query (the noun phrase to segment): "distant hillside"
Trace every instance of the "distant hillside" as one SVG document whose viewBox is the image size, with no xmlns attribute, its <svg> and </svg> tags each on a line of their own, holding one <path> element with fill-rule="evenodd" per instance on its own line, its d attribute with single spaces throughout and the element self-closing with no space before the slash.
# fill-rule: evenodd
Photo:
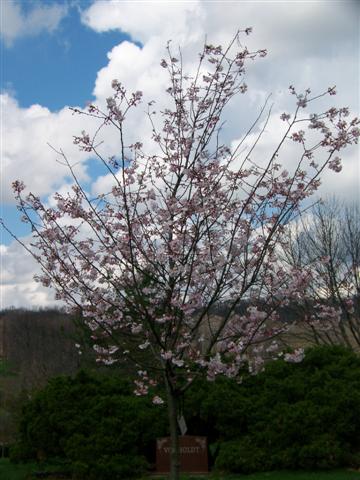
<svg viewBox="0 0 360 480">
<path fill-rule="evenodd" d="M 43 385 L 49 377 L 60 374 L 71 374 L 76 372 L 80 366 L 80 358 L 75 347 L 75 336 L 76 332 L 74 324 L 70 316 L 56 310 L 31 311 L 23 310 L 7 310 L 0 313 L 0 358 L 4 359 L 15 374 L 11 383 L 19 389 L 27 389 Z"/>
<path fill-rule="evenodd" d="M 79 338 L 81 331 L 75 325 L 74 319 L 69 315 L 55 309 L 34 311 L 30 310 L 9 309 L 0 312 L 0 359 L 4 359 L 16 375 L 6 381 L 7 388 L 14 392 L 40 387 L 46 383 L 47 379 L 55 375 L 64 374 L 73 374 L 82 366 L 94 365 L 94 355 L 90 346 L 85 349 L 83 343 Z M 341 333 L 334 328 L 324 333 L 320 337 L 307 325 L 302 322 L 304 311 L 299 311 L 294 306 L 290 305 L 279 310 L 279 325 L 290 324 L 297 320 L 297 325 L 292 327 L 288 333 L 281 338 L 285 345 L 302 346 L 317 343 L 343 343 Z M 225 303 L 212 310 L 211 314 L 217 322 L 216 318 L 223 317 L 228 310 L 228 305 Z M 242 315 L 248 305 L 244 302 L 236 308 L 236 313 Z M 75 346 L 76 342 L 81 343 L 84 355 L 80 356 Z M 264 304 L 259 308 L 267 308 Z"/>
<path fill-rule="evenodd" d="M 3 366 L 0 376 L 0 446 L 9 444 L 13 441 L 16 431 L 16 418 L 24 396 L 31 395 L 31 391 L 45 385 L 48 379 L 54 375 L 75 373 L 81 365 L 82 360 L 75 347 L 76 329 L 72 317 L 56 310 L 31 311 L 25 310 L 7 310 L 0 312 L 0 359 Z"/>
</svg>

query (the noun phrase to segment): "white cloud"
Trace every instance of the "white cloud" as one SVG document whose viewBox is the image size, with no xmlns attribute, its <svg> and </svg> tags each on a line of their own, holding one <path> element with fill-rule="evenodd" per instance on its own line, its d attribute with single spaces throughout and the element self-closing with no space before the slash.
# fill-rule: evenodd
<svg viewBox="0 0 360 480">
<path fill-rule="evenodd" d="M 331 2 L 315 1 L 310 2 L 296 1 L 258 2 L 214 2 L 205 4 L 207 31 L 222 40 L 224 36 L 234 29 L 250 26 L 254 27 L 254 34 L 248 42 L 250 46 L 257 48 L 268 48 L 273 58 L 280 56 L 296 60 L 303 56 L 331 56 L 336 52 L 344 54 L 352 52 L 345 48 L 344 45 L 356 47 L 357 39 L 353 32 L 358 31 L 358 21 L 359 5 L 357 1 L 340 0 Z"/>
<path fill-rule="evenodd" d="M 110 82 L 116 77 L 132 90 L 143 89 L 148 99 L 164 99 L 161 95 L 166 80 L 158 66 L 160 60 L 165 54 L 166 42 L 171 38 L 174 51 L 181 45 L 186 71 L 192 71 L 206 34 L 210 43 L 227 43 L 238 28 L 254 26 L 254 33 L 248 37 L 244 36 L 243 43 L 253 49 L 268 48 L 269 56 L 250 65 L 245 78 L 249 88 L 248 96 L 235 101 L 228 110 L 227 139 L 231 142 L 248 124 L 248 118 L 268 94 L 272 93 L 277 108 L 287 109 L 292 106 L 292 97 L 283 94 L 290 84 L 295 84 L 299 90 L 311 87 L 317 94 L 331 85 L 337 85 L 339 95 L 334 102 L 340 105 L 350 105 L 355 111 L 359 106 L 359 49 L 358 40 L 359 30 L 358 21 L 359 3 L 350 1 L 332 2 L 291 2 L 260 2 L 120 2 L 115 0 L 110 2 L 97 1 L 82 14 L 83 21 L 92 28 L 101 32 L 116 29 L 129 33 L 134 39 L 142 41 L 143 49 L 126 42 L 113 48 L 108 54 L 109 64 L 99 71 L 93 93 L 99 99 L 103 99 L 111 93 Z M 159 20 L 150 21 L 153 17 Z M 174 30 L 170 33 L 169 26 Z"/>
<path fill-rule="evenodd" d="M 293 98 L 286 92 L 290 83 L 303 88 L 311 87 L 314 93 L 321 91 L 336 83 L 339 96 L 330 99 L 337 105 L 349 105 L 355 114 L 359 107 L 359 70 L 358 21 L 359 3 L 350 1 L 319 2 L 146 2 L 110 0 L 106 2 L 97 0 L 81 14 L 83 23 L 99 33 L 116 29 L 129 34 L 133 40 L 142 43 L 140 47 L 128 41 L 114 46 L 108 54 L 108 63 L 94 78 L 94 95 L 98 104 L 103 105 L 111 92 L 110 82 L 117 77 L 129 90 L 144 90 L 146 101 L 156 98 L 159 109 L 165 98 L 163 91 L 168 81 L 158 62 L 164 57 L 167 40 L 172 39 L 174 50 L 181 44 L 185 71 L 192 71 L 206 33 L 209 42 L 214 44 L 227 42 L 238 28 L 254 26 L 254 33 L 243 41 L 251 48 L 268 48 L 269 56 L 249 65 L 246 80 L 249 86 L 249 95 L 242 96 L 226 109 L 227 122 L 223 137 L 230 143 L 240 136 L 255 118 L 265 97 L 272 92 L 275 105 L 269 126 L 258 151 L 259 157 L 273 145 L 279 133 L 279 112 L 291 110 Z M 9 183 L 20 176 L 34 193 L 48 195 L 56 188 L 65 188 L 67 173 L 55 160 L 56 156 L 47 145 L 47 141 L 57 148 L 62 147 L 72 163 L 79 162 L 78 171 L 80 177 L 86 179 L 86 154 L 81 154 L 72 143 L 72 137 L 83 129 L 93 131 L 95 125 L 86 117 L 73 116 L 66 107 L 55 113 L 39 105 L 22 109 L 9 94 L 2 97 L 3 139 L 2 163 L 4 199 L 10 201 Z M 28 302 L 49 302 L 46 291 L 32 284 L 30 272 L 35 265 L 22 259 L 20 250 L 11 245 L 5 251 L 7 279 L 4 290 L 8 306 L 16 297 Z M 342 173 L 325 172 L 323 193 L 334 192 L 344 198 L 357 198 L 359 190 L 359 164 L 355 147 L 344 155 L 344 167 Z M 29 19 L 33 19 L 29 33 L 57 27 L 55 11 L 49 12 L 48 23 L 42 23 L 40 12 L 35 22 L 34 12 L 41 6 L 35 6 L 27 20 L 22 14 L 18 3 L 12 2 L 7 11 L 8 24 L 2 34 L 8 44 L 20 35 Z M 135 115 L 129 117 L 126 129 L 127 141 L 140 140 L 150 131 L 143 104 Z M 117 152 L 119 138 L 110 130 L 104 130 L 102 150 L 104 157 Z M 109 177 L 103 175 L 92 186 L 92 193 L 109 187 Z M 23 263 L 29 270 L 24 283 L 19 267 Z"/>
<path fill-rule="evenodd" d="M 108 64 L 98 72 L 93 93 L 98 100 L 103 100 L 112 93 L 111 85 L 111 81 L 115 78 L 119 79 L 127 88 L 133 91 L 146 89 L 146 94 L 148 98 L 163 91 L 163 87 L 168 80 L 163 70 L 159 66 L 160 61 L 159 54 L 164 53 L 164 42 L 155 41 L 151 41 L 142 48 L 138 47 L 133 43 L 126 41 L 114 47 L 108 54 Z"/>
<path fill-rule="evenodd" d="M 316 197 L 326 198 L 328 196 L 335 195 L 346 202 L 360 201 L 360 167 L 359 163 L 358 150 L 356 146 L 352 146 L 347 149 L 340 152 L 339 155 L 342 160 L 342 171 L 337 173 L 326 167 L 321 175 L 321 184 L 317 193 Z M 265 167 L 278 146 L 281 139 L 285 133 L 287 124 L 280 119 L 281 111 L 276 111 L 270 114 L 268 123 L 260 140 L 251 154 L 251 160 L 261 167 Z M 277 160 L 290 174 L 293 174 L 298 165 L 298 161 L 301 157 L 303 150 L 301 145 L 290 140 L 284 142 L 283 147 L 279 150 Z M 258 132 L 254 132 L 250 134 L 242 145 L 241 154 L 236 161 L 236 165 L 241 165 L 243 161 L 250 149 L 256 142 L 258 136 Z M 307 146 L 314 145 L 318 142 L 320 137 L 317 132 L 311 131 L 306 131 Z M 321 149 L 314 154 L 318 164 L 320 165 L 327 159 L 327 152 L 323 149 Z M 302 164 L 304 168 L 311 175 L 316 173 L 309 165 L 309 161 Z M 231 145 L 233 152 L 242 138 L 232 141 Z M 312 203 L 314 199 L 311 197 L 307 203 Z M 264 125 L 263 120 L 259 125 L 261 129 Z M 298 131 L 301 127 L 293 129 Z"/>
<path fill-rule="evenodd" d="M 75 115 L 66 107 L 59 111 L 54 113 L 39 105 L 33 105 L 28 108 L 21 108 L 15 99 L 4 93 L 0 98 L 0 104 L 2 123 L 2 141 L 0 147 L 2 178 L 2 202 L 9 203 L 14 202 L 10 184 L 15 180 L 19 179 L 29 186 L 32 192 L 41 195 L 47 195 L 60 185 L 69 174 L 68 169 L 58 162 L 58 155 L 50 148 L 49 144 L 58 149 L 62 148 L 72 163 L 83 161 L 88 157 L 73 144 L 73 135 L 79 134 L 82 129 L 87 127 L 91 122 L 86 118 L 80 118 Z M 81 180 L 86 178 L 84 168 L 77 170 Z"/>
<path fill-rule="evenodd" d="M 142 2 L 110 0 L 106 2 L 99 0 L 93 3 L 89 8 L 82 13 L 82 19 L 83 23 L 98 32 L 102 32 L 110 30 L 120 30 L 129 34 L 133 39 L 142 43 L 146 43 L 155 37 L 171 39 L 176 39 L 182 43 L 187 40 L 198 36 L 199 32 L 199 20 L 204 19 L 204 10 L 201 2 L 196 0 L 188 2 L 142 1 Z"/>
<path fill-rule="evenodd" d="M 55 305 L 54 295 L 52 291 L 33 281 L 34 274 L 40 273 L 40 269 L 37 263 L 25 249 L 17 242 L 13 242 L 10 246 L 0 245 L 1 268 L 0 277 L 0 309 L 12 307 L 17 307 L 46 306 Z M 27 245 L 30 241 L 30 237 L 21 240 Z"/>
<path fill-rule="evenodd" d="M 0 3 L 0 12 L 1 16 L 0 29 L 0 34 L 6 46 L 11 46 L 16 39 L 25 36 L 37 35 L 43 31 L 52 32 L 57 29 L 62 19 L 66 16 L 68 9 L 66 5 L 53 3 L 52 5 L 48 5 L 37 3 L 26 15 L 22 10 L 21 3 L 15 0 L 5 0 Z"/>
</svg>

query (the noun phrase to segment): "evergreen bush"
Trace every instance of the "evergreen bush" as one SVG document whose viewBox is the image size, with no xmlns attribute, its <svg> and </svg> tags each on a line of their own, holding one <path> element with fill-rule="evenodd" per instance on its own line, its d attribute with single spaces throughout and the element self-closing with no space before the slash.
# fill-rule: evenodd
<svg viewBox="0 0 360 480">
<path fill-rule="evenodd" d="M 253 377 L 243 372 L 241 383 L 225 378 L 219 378 L 214 382 L 199 382 L 186 397 L 183 407 L 189 434 L 207 435 L 211 460 L 219 470 L 237 473 L 249 473 L 258 471 L 288 469 L 327 469 L 345 466 L 360 467 L 360 357 L 341 347 L 319 347 L 309 350 L 301 363 L 287 363 L 281 359 L 268 363 L 264 371 Z M 133 396 L 133 384 L 114 375 L 98 375 L 81 372 L 75 377 L 59 377 L 52 379 L 44 389 L 35 394 L 23 409 L 18 441 L 11 451 L 12 460 L 19 461 L 40 457 L 52 461 L 57 460 L 67 464 L 69 470 L 80 479 L 95 480 L 121 479 L 140 475 L 154 460 L 156 437 L 166 435 L 166 408 L 152 405 L 148 397 L 141 398 Z"/>
<path fill-rule="evenodd" d="M 80 372 L 75 378 L 67 377 L 58 377 L 49 381 L 47 387 L 37 393 L 23 409 L 18 441 L 11 451 L 12 461 L 23 461 L 40 457 L 44 460 L 51 461 L 58 459 L 66 459 L 70 471 L 80 479 L 95 480 L 120 479 L 139 475 L 145 471 L 151 461 L 156 437 L 165 433 L 166 417 L 161 408 L 153 406 L 148 398 L 141 398 L 133 396 L 131 383 L 112 376 L 102 376 Z"/>
<path fill-rule="evenodd" d="M 360 359 L 356 354 L 341 347 L 318 347 L 308 351 L 302 363 L 293 364 L 280 359 L 269 363 L 264 371 L 255 376 L 246 376 L 240 385 L 231 380 L 220 378 L 211 386 L 203 385 L 199 388 L 202 392 L 203 400 L 199 412 L 203 424 L 210 427 L 207 432 L 211 440 L 218 445 L 216 460 L 216 467 L 232 472 L 250 473 L 261 470 L 282 469 L 334 468 L 347 465 L 359 466 L 360 436 Z M 189 412 L 193 409 L 192 399 L 189 399 Z"/>
</svg>

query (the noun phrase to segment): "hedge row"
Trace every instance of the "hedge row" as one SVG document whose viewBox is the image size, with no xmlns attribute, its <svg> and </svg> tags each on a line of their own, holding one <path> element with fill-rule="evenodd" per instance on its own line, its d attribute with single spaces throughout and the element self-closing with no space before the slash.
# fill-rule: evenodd
<svg viewBox="0 0 360 480">
<path fill-rule="evenodd" d="M 339 347 L 321 347 L 309 351 L 301 364 L 290 364 L 280 360 L 268 364 L 265 371 L 255 376 L 245 375 L 241 382 L 223 378 L 213 382 L 200 382 L 189 392 L 184 405 L 189 434 L 208 435 L 211 458 L 217 469 L 232 472 L 246 473 L 276 469 L 330 468 L 360 465 L 360 358 L 351 352 Z M 59 377 L 51 380 L 46 388 L 36 394 L 24 408 L 20 425 L 18 442 L 12 449 L 12 460 L 22 461 L 40 456 L 47 459 L 65 462 L 67 468 L 79 478 L 102 480 L 127 478 L 141 474 L 154 462 L 155 438 L 167 434 L 167 414 L 165 406 L 153 406 L 147 398 L 133 397 L 131 383 L 112 376 L 102 376 L 81 372 L 75 378 Z"/>
<path fill-rule="evenodd" d="M 145 398 L 133 397 L 131 382 L 114 377 L 95 375 L 81 371 L 75 378 L 62 376 L 50 380 L 46 388 L 38 392 L 24 407 L 20 423 L 18 443 L 11 448 L 11 460 L 16 461 L 39 459 L 61 464 L 61 470 L 67 469 L 78 478 L 110 480 L 139 475 L 149 467 L 148 460 L 151 456 L 152 443 L 154 439 L 166 431 L 165 416 Z"/>
<path fill-rule="evenodd" d="M 281 360 L 269 363 L 265 371 L 254 377 L 246 377 L 241 385 L 225 379 L 219 379 L 214 386 L 204 384 L 188 401 L 195 418 L 200 418 L 208 436 L 216 449 L 216 466 L 224 470 L 247 473 L 277 469 L 300 469 L 329 468 L 360 465 L 360 358 L 352 352 L 339 347 L 322 347 L 309 351 L 301 364 L 290 364 Z"/>
</svg>

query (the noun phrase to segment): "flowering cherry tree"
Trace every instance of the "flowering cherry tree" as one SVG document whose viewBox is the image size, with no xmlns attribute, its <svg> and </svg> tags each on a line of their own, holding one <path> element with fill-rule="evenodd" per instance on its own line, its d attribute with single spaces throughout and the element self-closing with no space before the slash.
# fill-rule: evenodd
<svg viewBox="0 0 360 480">
<path fill-rule="evenodd" d="M 34 194 L 25 194 L 23 182 L 17 180 L 13 186 L 24 221 L 31 223 L 34 236 L 33 245 L 28 248 L 41 266 L 43 272 L 36 280 L 56 290 L 56 297 L 81 314 L 93 333 L 94 346 L 99 360 L 109 364 L 126 359 L 136 364 L 135 394 L 140 395 L 151 393 L 154 404 L 167 403 L 171 440 L 171 479 L 176 480 L 179 474 L 178 416 L 181 397 L 197 377 L 205 375 L 211 380 L 220 374 L 235 377 L 246 363 L 256 372 L 265 357 L 277 352 L 276 337 L 283 329 L 277 317 L 276 309 L 291 298 L 297 298 L 308 281 L 307 274 L 296 268 L 279 269 L 275 247 L 285 241 L 284 226 L 301 211 L 301 204 L 318 190 L 322 171 L 327 168 L 337 171 L 341 169 L 340 151 L 359 139 L 358 119 L 348 120 L 348 109 L 331 108 L 321 113 L 305 113 L 321 97 L 335 94 L 335 88 L 329 88 L 324 94 L 299 93 L 291 85 L 290 92 L 295 99 L 294 112 L 280 115 L 285 127 L 275 149 L 259 162 L 253 161 L 253 154 L 269 121 L 270 114 L 265 103 L 257 119 L 235 148 L 230 148 L 221 141 L 223 110 L 236 95 L 245 93 L 244 73 L 247 62 L 266 55 L 265 49 L 253 52 L 241 46 L 239 36 L 252 32 L 250 28 L 237 34 L 227 48 L 205 44 L 193 76 L 185 74 L 181 54 L 175 58 L 168 44 L 168 57 L 160 62 L 169 75 L 168 99 L 171 105 L 160 112 L 161 123 L 150 105 L 148 111 L 155 153 L 147 154 L 140 140 L 129 145 L 126 140 L 126 121 L 129 113 L 142 102 L 142 92 L 129 94 L 118 80 L 112 82 L 113 93 L 104 109 L 90 104 L 87 110 L 73 112 L 93 117 L 100 124 L 94 136 L 84 131 L 73 139 L 79 148 L 98 158 L 112 177 L 112 190 L 91 199 L 76 176 L 76 170 L 63 152 L 59 152 L 73 177 L 72 193 L 55 195 L 56 206 L 50 207 Z M 102 155 L 100 137 L 103 128 L 113 129 L 120 138 L 121 148 L 117 155 L 109 159 Z M 287 144 L 298 146 L 299 157 L 292 160 L 291 173 L 283 167 L 280 158 Z M 226 304 L 226 315 L 217 318 L 213 312 L 221 304 Z M 302 351 L 289 355 L 290 362 L 300 360 Z M 238 306 L 245 300 L 248 307 L 239 315 Z M 167 396 L 163 398 L 157 389 L 160 385 Z"/>
</svg>

